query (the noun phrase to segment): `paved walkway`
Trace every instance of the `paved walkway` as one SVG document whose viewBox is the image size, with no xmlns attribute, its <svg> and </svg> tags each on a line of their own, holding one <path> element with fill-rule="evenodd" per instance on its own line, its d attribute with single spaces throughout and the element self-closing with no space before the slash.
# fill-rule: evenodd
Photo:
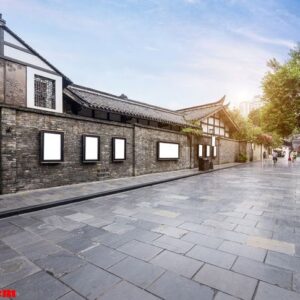
<svg viewBox="0 0 300 300">
<path fill-rule="evenodd" d="M 238 299 L 253 300 L 300 300 L 300 161 L 289 167 L 286 161 L 279 160 L 278 167 L 273 167 L 271 163 L 261 164 L 246 164 L 236 168 L 232 168 L 99 198 L 4 219 L 0 220 L 0 288 L 15 289 L 18 294 L 17 300 L 59 299 L 64 300 L 97 299 L 116 300 L 156 300 L 161 299 L 234 300 Z"/>
<path fill-rule="evenodd" d="M 38 207 L 53 203 L 65 202 L 67 200 L 77 199 L 82 197 L 91 198 L 95 196 L 100 196 L 101 194 L 118 192 L 137 187 L 150 185 L 158 182 L 172 180 L 204 173 L 205 172 L 199 172 L 198 169 L 187 169 L 176 171 L 150 174 L 133 177 L 122 178 L 86 183 L 77 184 L 29 191 L 25 191 L 14 194 L 0 195 L 0 214 L 6 212 L 14 210 L 19 210 L 23 208 Z M 235 166 L 240 165 L 239 163 L 231 163 L 214 166 L 214 170 L 218 170 Z"/>
</svg>

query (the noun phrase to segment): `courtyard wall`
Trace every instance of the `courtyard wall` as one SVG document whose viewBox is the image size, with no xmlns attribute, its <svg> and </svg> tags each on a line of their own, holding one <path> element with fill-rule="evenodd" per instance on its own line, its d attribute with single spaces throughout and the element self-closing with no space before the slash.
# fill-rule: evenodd
<svg viewBox="0 0 300 300">
<path fill-rule="evenodd" d="M 159 172 L 178 170 L 198 167 L 198 144 L 210 144 L 212 138 L 208 136 L 196 137 L 164 129 L 137 124 L 128 124 L 98 120 L 80 116 L 47 112 L 28 108 L 16 107 L 2 104 L 0 116 L 1 132 L 0 138 L 1 170 L 0 192 L 3 194 L 26 190 L 51 187 L 83 182 L 97 181 L 112 178 L 117 178 Z M 64 161 L 56 164 L 40 164 L 40 130 L 60 131 L 64 133 Z M 224 138 L 216 138 L 217 155 L 214 159 L 214 164 L 230 163 L 236 161 L 240 151 L 247 151 L 248 147 L 241 142 Z M 93 163 L 82 163 L 82 138 L 84 134 L 96 135 L 100 136 L 100 161 Z M 180 148 L 180 156 L 178 160 L 162 161 L 157 160 L 157 141 L 178 143 Z M 119 137 L 126 138 L 126 160 L 121 162 L 112 162 L 111 142 L 113 137 Z M 254 153 L 255 160 L 260 158 L 260 149 L 258 145 Z"/>
</svg>

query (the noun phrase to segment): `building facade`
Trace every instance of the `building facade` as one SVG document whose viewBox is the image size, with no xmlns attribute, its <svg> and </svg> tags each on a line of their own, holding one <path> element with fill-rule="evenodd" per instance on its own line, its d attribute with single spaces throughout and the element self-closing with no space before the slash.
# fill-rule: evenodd
<svg viewBox="0 0 300 300">
<path fill-rule="evenodd" d="M 201 155 L 213 156 L 215 164 L 235 161 L 241 152 L 247 153 L 247 143 L 233 140 L 231 136 L 238 128 L 228 114 L 224 99 L 205 105 L 174 111 L 132 100 L 124 95 L 118 96 L 74 84 L 73 82 L 7 27 L 5 22 L 0 16 L 0 125 L 1 129 L 0 140 L 0 190 L 2 194 L 25 190 L 122 177 L 198 167 L 199 145 L 212 147 Z M 203 136 L 197 137 L 185 134 L 181 130 L 186 127 L 203 128 Z M 217 138 L 212 145 L 212 136 Z"/>
</svg>

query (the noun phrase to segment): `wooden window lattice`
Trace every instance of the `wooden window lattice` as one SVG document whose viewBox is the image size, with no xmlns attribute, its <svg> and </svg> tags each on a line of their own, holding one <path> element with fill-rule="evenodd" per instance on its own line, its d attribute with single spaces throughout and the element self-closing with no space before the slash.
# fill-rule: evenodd
<svg viewBox="0 0 300 300">
<path fill-rule="evenodd" d="M 50 79 L 37 75 L 35 75 L 34 85 L 35 95 L 35 106 L 40 107 L 51 109 L 55 109 L 56 107 L 55 94 L 55 80 Z"/>
</svg>

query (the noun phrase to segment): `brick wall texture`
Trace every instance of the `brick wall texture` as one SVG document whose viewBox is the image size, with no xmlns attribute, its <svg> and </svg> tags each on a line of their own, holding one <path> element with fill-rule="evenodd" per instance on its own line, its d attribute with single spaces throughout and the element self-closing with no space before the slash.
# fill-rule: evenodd
<svg viewBox="0 0 300 300">
<path fill-rule="evenodd" d="M 210 137 L 190 137 L 183 134 L 147 126 L 107 122 L 88 118 L 55 114 L 46 112 L 39 112 L 29 109 L 1 107 L 0 119 L 1 133 L 0 140 L 1 150 L 1 193 L 11 193 L 17 191 L 57 186 L 82 182 L 97 181 L 109 178 L 117 178 L 157 172 L 170 171 L 198 167 L 197 144 L 210 144 Z M 52 130 L 64 132 L 64 162 L 57 164 L 40 164 L 40 142 L 39 135 L 41 130 Z M 214 160 L 214 164 L 235 162 L 240 150 L 240 143 L 234 140 L 222 139 L 217 139 L 217 156 Z M 82 163 L 82 134 L 100 135 L 100 161 L 96 163 Z M 180 159 L 172 161 L 157 161 L 157 141 L 175 142 L 180 144 Z M 112 162 L 111 142 L 113 137 L 126 137 L 126 160 L 122 162 Z"/>
</svg>

